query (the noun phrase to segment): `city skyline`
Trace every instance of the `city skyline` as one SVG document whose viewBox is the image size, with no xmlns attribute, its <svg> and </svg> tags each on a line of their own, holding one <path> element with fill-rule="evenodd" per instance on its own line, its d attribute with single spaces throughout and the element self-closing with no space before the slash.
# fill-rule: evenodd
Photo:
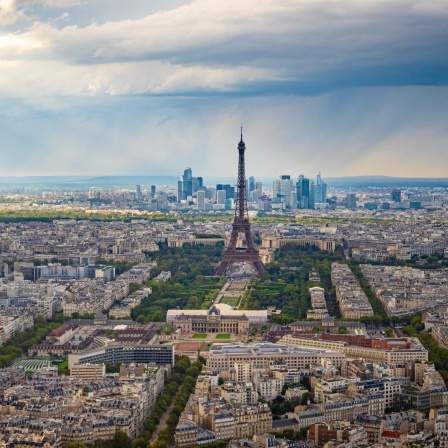
<svg viewBox="0 0 448 448">
<path fill-rule="evenodd" d="M 447 58 L 444 49 L 448 40 L 446 26 L 447 8 L 443 2 L 404 0 L 393 5 L 383 2 L 268 1 L 261 3 L 251 0 L 223 6 L 210 1 L 135 1 L 125 12 L 118 1 L 71 2 L 50 0 L 22 2 L 0 1 L 0 95 L 2 99 L 0 110 L 3 151 L 0 175 L 113 175 L 179 173 L 187 164 L 202 172 L 214 172 L 219 176 L 231 176 L 237 155 L 234 149 L 235 133 L 241 124 L 245 127 L 248 166 L 260 177 L 281 175 L 295 165 L 300 172 L 317 173 L 320 169 L 329 177 L 355 175 L 390 175 L 416 177 L 443 177 L 448 162 L 446 121 L 448 117 Z"/>
</svg>

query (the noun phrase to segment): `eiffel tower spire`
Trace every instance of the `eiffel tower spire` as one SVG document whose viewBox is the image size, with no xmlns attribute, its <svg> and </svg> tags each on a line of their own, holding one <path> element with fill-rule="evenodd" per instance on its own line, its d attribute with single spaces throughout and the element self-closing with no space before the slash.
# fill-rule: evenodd
<svg viewBox="0 0 448 448">
<path fill-rule="evenodd" d="M 248 216 L 246 190 L 245 165 L 245 151 L 246 147 L 243 140 L 242 127 L 241 130 L 241 139 L 238 145 L 239 160 L 238 167 L 238 174 L 237 191 L 234 221 L 232 227 L 232 231 L 229 244 L 224 253 L 223 258 L 217 270 L 216 275 L 220 276 L 225 274 L 228 269 L 232 264 L 237 263 L 246 262 L 252 264 L 258 274 L 260 274 L 264 271 L 264 267 L 261 261 L 258 249 L 254 245 L 253 237 Z M 238 234 L 245 234 L 246 244 L 246 248 L 237 249 Z"/>
</svg>

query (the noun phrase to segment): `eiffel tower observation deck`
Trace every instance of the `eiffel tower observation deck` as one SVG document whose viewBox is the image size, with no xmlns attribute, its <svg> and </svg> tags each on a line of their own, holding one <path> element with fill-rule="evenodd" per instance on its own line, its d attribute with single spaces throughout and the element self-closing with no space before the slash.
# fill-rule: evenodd
<svg viewBox="0 0 448 448">
<path fill-rule="evenodd" d="M 238 165 L 238 174 L 237 193 L 234 220 L 232 226 L 232 231 L 229 244 L 225 251 L 215 275 L 221 276 L 226 274 L 231 266 L 237 263 L 247 263 L 252 265 L 258 275 L 264 273 L 264 267 L 261 261 L 258 249 L 255 247 L 248 214 L 247 205 L 246 187 L 245 166 L 245 144 L 243 140 L 242 129 L 241 127 L 241 139 L 238 145 L 239 160 Z M 243 233 L 246 241 L 246 247 L 242 248 L 237 248 L 238 236 Z"/>
</svg>

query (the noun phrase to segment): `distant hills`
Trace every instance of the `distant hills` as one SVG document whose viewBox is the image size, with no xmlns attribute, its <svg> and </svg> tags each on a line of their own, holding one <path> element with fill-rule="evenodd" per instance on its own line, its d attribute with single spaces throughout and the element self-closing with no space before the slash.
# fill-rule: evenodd
<svg viewBox="0 0 448 448">
<path fill-rule="evenodd" d="M 145 186 L 154 185 L 159 186 L 166 185 L 175 186 L 180 178 L 179 176 L 100 176 L 96 177 L 88 176 L 24 176 L 0 177 L 0 185 L 35 187 L 40 188 L 81 189 L 96 188 L 112 188 L 116 187 L 129 188 L 133 188 L 138 184 Z M 324 179 L 330 186 L 343 188 L 355 187 L 359 188 L 372 187 L 448 187 L 448 178 L 421 178 L 378 176 L 350 176 L 346 177 L 324 177 Z M 203 182 L 207 185 L 214 185 L 218 183 L 225 183 L 236 184 L 236 177 L 205 177 Z M 268 186 L 272 185 L 273 178 L 258 178 L 257 176 L 256 181 L 262 181 L 264 186 Z"/>
<path fill-rule="evenodd" d="M 176 185 L 179 179 L 179 176 L 103 176 L 99 177 L 89 178 L 84 180 L 85 183 L 94 185 L 97 184 L 122 185 L 130 185 L 134 186 L 138 184 L 143 185 Z"/>
<path fill-rule="evenodd" d="M 448 178 L 414 178 L 400 177 L 378 176 L 352 176 L 348 177 L 339 177 L 327 178 L 323 179 L 331 186 L 338 187 L 419 187 L 448 187 Z"/>
<path fill-rule="evenodd" d="M 0 177 L 0 186 L 19 186 L 39 188 L 52 188 L 76 190 L 82 190 L 92 188 L 103 188 L 108 189 L 116 187 L 127 188 L 134 188 L 138 184 L 145 186 L 154 185 L 160 186 L 165 185 L 176 185 L 179 178 L 178 176 L 101 176 L 97 177 L 87 176 L 25 176 L 23 177 Z"/>
</svg>

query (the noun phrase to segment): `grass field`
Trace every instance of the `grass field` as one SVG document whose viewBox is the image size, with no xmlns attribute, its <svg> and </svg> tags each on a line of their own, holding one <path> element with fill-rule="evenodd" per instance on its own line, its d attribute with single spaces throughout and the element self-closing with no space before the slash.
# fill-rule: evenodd
<svg viewBox="0 0 448 448">
<path fill-rule="evenodd" d="M 233 307 L 236 307 L 238 304 L 240 300 L 240 297 L 235 297 L 223 296 L 220 301 L 220 303 L 227 304 Z"/>
<path fill-rule="evenodd" d="M 63 369 L 67 369 L 68 367 L 68 358 L 65 358 L 63 361 L 58 364 L 58 368 Z"/>
<path fill-rule="evenodd" d="M 70 370 L 68 368 L 68 358 L 65 358 L 62 362 L 58 363 L 58 372 L 60 375 L 65 374 L 63 375 L 68 375 L 70 374 Z"/>
<path fill-rule="evenodd" d="M 207 334 L 201 334 L 197 333 L 192 336 L 192 337 L 196 339 L 203 339 L 207 337 Z"/>
<path fill-rule="evenodd" d="M 228 334 L 217 334 L 216 337 L 218 339 L 230 339 L 230 336 L 232 335 Z"/>
</svg>

